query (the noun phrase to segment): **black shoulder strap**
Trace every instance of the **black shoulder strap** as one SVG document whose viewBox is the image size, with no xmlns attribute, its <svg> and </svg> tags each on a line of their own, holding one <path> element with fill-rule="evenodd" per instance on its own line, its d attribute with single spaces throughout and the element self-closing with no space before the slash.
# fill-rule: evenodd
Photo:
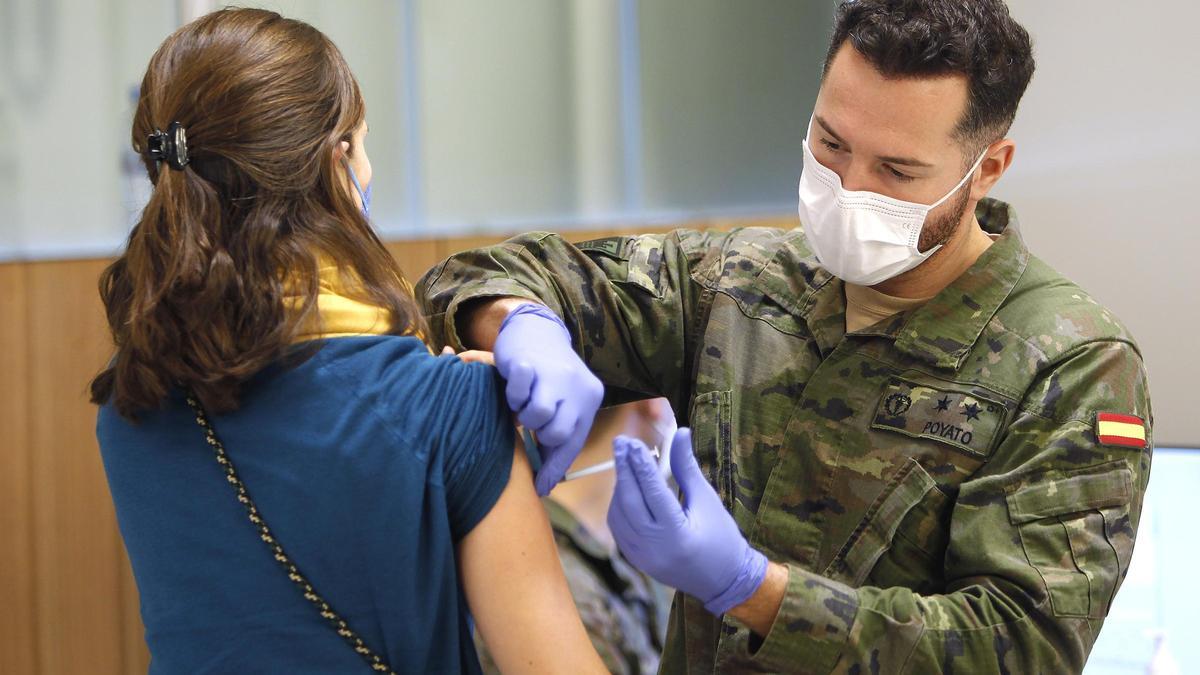
<svg viewBox="0 0 1200 675">
<path fill-rule="evenodd" d="M 381 657 L 366 646 L 364 642 L 316 591 L 286 553 L 267 525 L 232 463 L 199 401 L 192 394 L 186 400 L 194 412 L 197 424 L 204 430 L 207 443 L 213 448 L 216 460 L 224 472 L 226 479 L 235 490 L 237 499 L 245 508 L 250 522 L 258 531 L 260 537 L 290 579 L 318 612 L 348 644 L 375 671 L 394 675 L 394 671 Z"/>
</svg>

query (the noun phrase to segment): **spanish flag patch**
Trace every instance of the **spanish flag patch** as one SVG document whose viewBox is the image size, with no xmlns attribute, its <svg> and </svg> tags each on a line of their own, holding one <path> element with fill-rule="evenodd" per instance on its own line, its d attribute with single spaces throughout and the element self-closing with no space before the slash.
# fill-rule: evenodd
<svg viewBox="0 0 1200 675">
<path fill-rule="evenodd" d="M 1096 433 L 1099 444 L 1128 447 L 1143 448 L 1147 446 L 1145 423 L 1141 418 L 1129 415 L 1101 412 L 1096 416 Z"/>
</svg>

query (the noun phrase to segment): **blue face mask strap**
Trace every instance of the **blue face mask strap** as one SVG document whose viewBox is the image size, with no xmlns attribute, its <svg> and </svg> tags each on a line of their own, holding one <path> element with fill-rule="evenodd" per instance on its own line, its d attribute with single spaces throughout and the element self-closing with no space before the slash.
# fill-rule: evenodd
<svg viewBox="0 0 1200 675">
<path fill-rule="evenodd" d="M 364 216 L 369 217 L 371 185 L 364 191 L 350 163 L 347 161 L 345 164 L 353 185 L 360 196 L 362 204 L 362 211 Z"/>
<path fill-rule="evenodd" d="M 521 431 L 526 453 L 531 465 L 531 469 L 535 472 L 541 468 L 541 455 L 536 441 L 531 432 L 526 428 L 522 426 Z"/>
</svg>

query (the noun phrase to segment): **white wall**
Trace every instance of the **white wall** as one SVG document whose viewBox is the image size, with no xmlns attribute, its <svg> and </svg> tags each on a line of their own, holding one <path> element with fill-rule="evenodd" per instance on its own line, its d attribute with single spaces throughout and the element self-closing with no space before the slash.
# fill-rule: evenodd
<svg viewBox="0 0 1200 675">
<path fill-rule="evenodd" d="M 575 200 L 574 174 L 572 26 L 571 3 L 554 0 L 526 0 L 498 3 L 469 0 L 427 0 L 417 3 L 415 35 L 420 76 L 418 86 L 425 208 L 431 226 L 494 221 L 518 221 L 572 213 Z"/>
<path fill-rule="evenodd" d="M 1157 0 L 1151 4 L 1112 0 L 1008 0 L 1013 13 L 1033 34 L 1038 67 L 1011 134 L 1018 144 L 1015 164 L 994 192 L 1017 207 L 1024 235 L 1034 252 L 1089 291 L 1124 320 L 1139 341 L 1150 372 L 1157 444 L 1200 447 L 1200 416 L 1196 412 L 1200 360 L 1193 346 L 1200 333 L 1200 259 L 1200 209 L 1191 202 L 1200 192 L 1200 52 L 1193 31 L 1200 22 L 1200 4 L 1189 0 Z"/>
</svg>

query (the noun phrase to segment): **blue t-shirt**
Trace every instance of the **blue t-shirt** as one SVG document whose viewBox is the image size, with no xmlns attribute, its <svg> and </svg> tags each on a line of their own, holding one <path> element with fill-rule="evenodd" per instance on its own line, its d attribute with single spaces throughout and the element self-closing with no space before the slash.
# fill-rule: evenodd
<svg viewBox="0 0 1200 675">
<path fill-rule="evenodd" d="M 492 367 L 431 355 L 416 338 L 375 336 L 326 339 L 315 356 L 293 368 L 268 367 L 246 386 L 238 411 L 211 418 L 214 428 L 273 534 L 326 601 L 399 672 L 478 672 L 464 596 L 458 582 L 455 545 L 490 511 L 509 480 L 514 440 L 501 382 Z M 133 567 L 154 673 L 370 673 L 367 666 L 302 595 L 259 538 L 182 396 L 174 395 L 163 410 L 142 414 L 134 425 L 106 405 L 99 412 L 97 434 L 120 528 Z"/>
</svg>

